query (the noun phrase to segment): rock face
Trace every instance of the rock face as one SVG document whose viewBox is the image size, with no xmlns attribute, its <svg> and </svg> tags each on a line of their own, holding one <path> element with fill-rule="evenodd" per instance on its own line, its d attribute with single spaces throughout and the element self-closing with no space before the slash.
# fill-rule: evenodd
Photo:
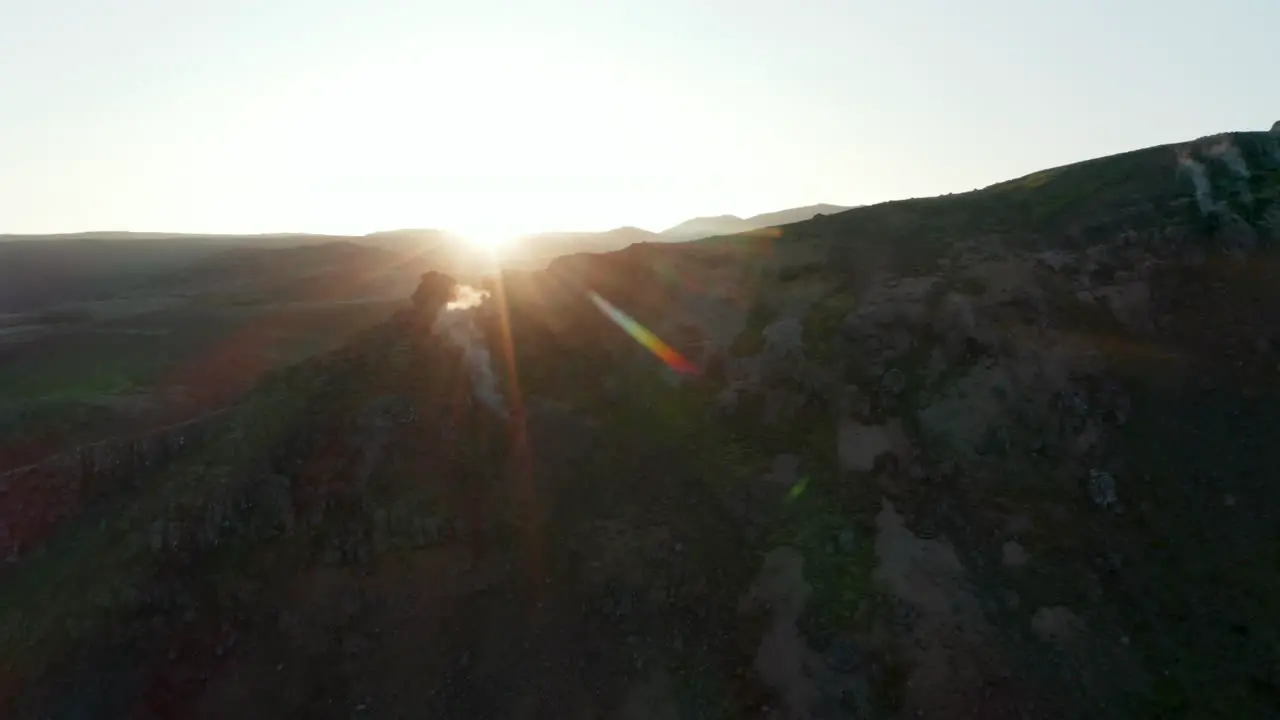
<svg viewBox="0 0 1280 720">
<path fill-rule="evenodd" d="M 0 559 L 14 564 L 64 521 L 77 515 L 93 500 L 127 493 L 135 489 L 141 478 L 202 445 L 210 427 L 215 426 L 223 413 L 214 413 L 199 419 L 167 427 L 139 437 L 106 441 L 83 446 L 37 463 L 0 474 Z"/>
<path fill-rule="evenodd" d="M 457 283 L 454 279 L 440 272 L 431 271 L 423 275 L 412 297 L 412 301 L 415 308 L 427 316 L 432 316 L 445 303 L 450 299 L 453 290 Z"/>
<path fill-rule="evenodd" d="M 826 288 L 783 324 L 765 325 L 760 354 L 740 358 L 723 395 L 730 414 L 755 412 L 741 398 L 790 392 L 811 382 L 824 413 L 789 416 L 808 430 L 826 425 L 835 441 L 800 462 L 834 464 L 832 484 L 844 493 L 882 493 L 893 502 L 892 523 L 881 517 L 879 586 L 910 605 L 911 626 L 897 632 L 912 678 L 905 702 L 924 717 L 1000 716 L 1026 689 L 1001 687 L 982 711 L 937 702 L 940 695 L 962 696 L 965 684 L 991 682 L 1001 668 L 1050 651 L 1063 671 L 1044 670 L 1041 680 L 1059 688 L 1065 713 L 1103 717 L 1114 702 L 1159 705 L 1150 675 L 1188 661 L 1198 669 L 1172 672 L 1190 714 L 1231 716 L 1264 713 L 1238 679 L 1253 672 L 1245 661 L 1228 669 L 1216 660 L 1220 653 L 1251 652 L 1253 632 L 1277 632 L 1275 596 L 1251 579 L 1269 573 L 1259 561 L 1226 573 L 1231 594 L 1209 597 L 1196 566 L 1240 557 L 1236 548 L 1271 543 L 1266 524 L 1234 509 L 1250 505 L 1269 519 L 1280 513 L 1280 496 L 1267 478 L 1280 434 L 1276 373 L 1280 317 L 1265 309 L 1280 306 L 1280 143 L 1267 133 L 1239 133 L 1124 156 L 1104 182 L 1106 161 L 1049 171 L 962 197 L 875 206 L 844 236 L 832 235 L 829 262 L 813 264 L 802 279 L 779 268 L 774 294 L 802 286 Z M 1019 598 L 1035 598 L 1029 628 L 1040 644 L 996 650 L 980 605 L 1016 609 Z M 955 623 L 941 612 L 930 621 L 922 587 L 971 603 L 972 634 L 941 640 Z M 973 569 L 996 567 L 1006 588 L 985 598 L 960 579 Z M 1193 688 L 1207 674 L 1234 688 L 1235 701 L 1200 698 Z M 971 653 L 978 676 L 948 679 L 942 656 Z M 909 548 L 920 557 L 900 575 L 889 574 L 893 548 Z M 1218 618 L 1235 613 L 1250 617 L 1248 636 L 1235 635 Z M 1134 600 L 1119 587 L 1143 587 L 1164 611 Z M 1191 629 L 1176 609 L 1190 605 L 1209 613 Z M 779 337 L 789 338 L 785 362 L 770 362 Z M 1025 635 L 1027 618 L 1001 620 Z M 1002 201 L 1021 202 L 1021 211 L 1004 214 Z M 799 445 L 782 444 L 770 451 L 799 453 Z M 1087 691 L 1066 677 L 1079 669 Z M 1280 667 L 1280 655 L 1267 650 L 1268 666 Z M 816 243 L 809 234 L 798 233 L 795 244 Z M 931 545 L 945 536 L 949 555 Z M 1267 670 L 1269 688 L 1280 678 Z M 1252 501 L 1237 495 L 1247 485 Z"/>
</svg>

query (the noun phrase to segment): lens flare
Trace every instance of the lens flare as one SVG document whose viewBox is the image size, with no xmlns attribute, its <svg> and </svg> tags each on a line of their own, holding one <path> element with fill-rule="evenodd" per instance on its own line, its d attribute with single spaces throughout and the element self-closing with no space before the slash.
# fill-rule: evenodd
<svg viewBox="0 0 1280 720">
<path fill-rule="evenodd" d="M 589 296 L 593 302 L 601 311 L 641 345 L 651 352 L 669 367 L 682 374 L 697 374 L 697 367 L 638 322 L 592 291 Z"/>
</svg>

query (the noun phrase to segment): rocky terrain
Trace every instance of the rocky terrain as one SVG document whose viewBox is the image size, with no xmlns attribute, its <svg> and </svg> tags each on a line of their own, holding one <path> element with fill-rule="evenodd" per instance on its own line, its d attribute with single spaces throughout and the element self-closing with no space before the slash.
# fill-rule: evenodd
<svg viewBox="0 0 1280 720">
<path fill-rule="evenodd" d="M 268 376 L 247 399 L 202 429 L 199 446 L 135 470 L 127 491 L 95 494 L 0 576 L 0 709 L 4 717 L 981 718 L 1263 718 L 1280 716 L 1280 484 L 1273 452 L 1280 440 L 1280 134 L 1232 133 L 1052 169 L 969 193 L 858 208 L 782 227 L 776 236 L 735 236 L 558 259 L 542 272 L 506 272 L 483 304 L 467 311 L 444 308 L 457 293 L 450 277 L 426 274 L 409 308 L 330 353 Z M 699 366 L 696 377 L 672 372 L 596 309 L 585 292 L 599 293 Z M 464 338 L 484 338 L 502 397 L 486 405 L 481 353 Z"/>
</svg>

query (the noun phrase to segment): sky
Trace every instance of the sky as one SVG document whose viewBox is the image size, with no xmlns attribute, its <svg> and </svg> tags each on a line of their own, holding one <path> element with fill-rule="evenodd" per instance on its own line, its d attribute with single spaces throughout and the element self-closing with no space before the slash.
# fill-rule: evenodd
<svg viewBox="0 0 1280 720">
<path fill-rule="evenodd" d="M 630 0 L 417 0 L 0 0 L 0 234 L 111 230 L 252 233 L 298 231 L 349 234 L 422 226 L 488 235 L 557 230 L 602 230 L 627 224 L 657 230 L 699 215 L 751 214 L 822 202 L 851 205 L 966 191 L 1051 166 L 1230 130 L 1267 129 L 1280 115 L 1280 3 L 1275 0 L 969 0 Z"/>
</svg>

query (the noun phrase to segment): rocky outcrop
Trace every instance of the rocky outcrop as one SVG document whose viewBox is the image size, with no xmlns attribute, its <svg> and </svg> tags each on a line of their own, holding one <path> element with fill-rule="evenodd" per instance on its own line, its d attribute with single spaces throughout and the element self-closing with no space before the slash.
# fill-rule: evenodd
<svg viewBox="0 0 1280 720">
<path fill-rule="evenodd" d="M 421 276 L 420 281 L 411 298 L 414 307 L 428 317 L 428 322 L 434 321 L 434 315 L 442 305 L 449 301 L 457 282 L 452 277 L 436 271 L 430 271 Z"/>
<path fill-rule="evenodd" d="M 60 523 L 81 513 L 88 503 L 131 491 L 149 473 L 201 445 L 210 430 L 224 413 L 219 412 L 157 430 L 139 437 L 109 440 L 83 446 L 24 467 L 14 469 L 0 475 L 0 559 L 13 564 L 51 533 Z"/>
<path fill-rule="evenodd" d="M 822 430 L 835 440 L 800 457 L 806 473 L 831 467 L 828 484 L 799 482 L 794 492 L 821 493 L 828 504 L 882 492 L 893 505 L 878 517 L 880 580 L 917 625 L 893 631 L 912 674 L 907 704 L 927 717 L 996 716 L 1017 706 L 1004 669 L 1052 652 L 1053 662 L 1026 665 L 1028 676 L 1058 689 L 1065 713 L 1096 716 L 1117 701 L 1144 703 L 1152 675 L 1175 675 L 1190 714 L 1231 716 L 1266 705 L 1218 705 L 1193 693 L 1206 673 L 1244 694 L 1249 662 L 1225 665 L 1217 659 L 1258 647 L 1252 633 L 1276 631 L 1256 608 L 1280 615 L 1273 593 L 1253 579 L 1270 572 L 1261 561 L 1238 566 L 1239 548 L 1271 543 L 1270 530 L 1239 509 L 1238 490 L 1248 484 L 1259 514 L 1273 519 L 1277 505 L 1266 448 L 1279 442 L 1274 379 L 1280 330 L 1275 252 L 1280 246 L 1280 143 L 1264 133 L 1224 135 L 1026 179 L 1021 217 L 974 197 L 966 205 L 980 221 L 957 214 L 944 222 L 947 200 L 933 199 L 912 211 L 889 203 L 831 239 L 831 265 L 798 277 L 780 268 L 753 312 L 785 306 L 773 297 L 799 285 L 827 288 L 799 312 L 745 328 L 737 346 L 752 349 L 728 360 L 720 409 L 752 418 L 740 431 L 775 457 L 799 455 Z M 744 402 L 774 397 L 820 398 L 831 413 L 769 412 Z M 935 256 L 894 257 L 936 227 L 949 227 L 956 236 L 937 243 Z M 1071 204 L 1069 223 L 1036 237 L 1037 213 Z M 1231 594 L 1201 592 L 1209 576 L 1230 579 Z M 941 696 L 966 697 L 990 715 L 939 701 Z M 1251 617 L 1242 636 L 1217 618 Z M 1150 170 L 1149 188 L 1121 185 Z M 1226 556 L 1232 569 L 1198 574 L 1194 567 L 1220 567 Z M 1204 608 L 1195 624 L 1181 613 L 1187 607 Z M 1008 693 L 994 711 L 984 694 Z M 1011 630 L 1031 643 L 996 641 Z M 1194 657 L 1197 670 L 1167 670 Z M 1136 586 L 1157 603 L 1134 601 Z M 1280 686 L 1269 671 L 1259 686 Z M 1114 177 L 1101 169 L 1115 160 Z M 777 255 L 793 251 L 780 240 Z"/>
</svg>

